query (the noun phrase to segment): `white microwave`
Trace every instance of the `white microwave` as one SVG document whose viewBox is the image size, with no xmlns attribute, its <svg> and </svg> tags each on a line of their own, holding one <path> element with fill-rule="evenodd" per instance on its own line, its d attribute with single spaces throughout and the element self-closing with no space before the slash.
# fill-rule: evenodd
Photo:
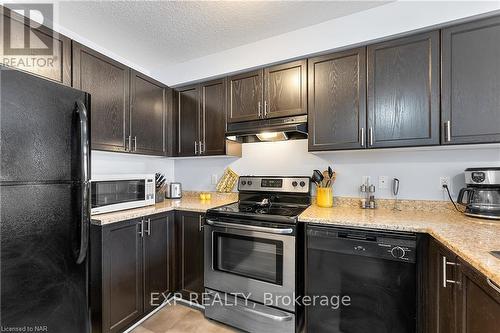
<svg viewBox="0 0 500 333">
<path fill-rule="evenodd" d="M 100 175 L 92 178 L 91 183 L 91 214 L 98 214 L 141 207 L 155 204 L 155 176 L 152 174 L 136 174 L 134 175 L 127 174 L 123 175 Z"/>
</svg>

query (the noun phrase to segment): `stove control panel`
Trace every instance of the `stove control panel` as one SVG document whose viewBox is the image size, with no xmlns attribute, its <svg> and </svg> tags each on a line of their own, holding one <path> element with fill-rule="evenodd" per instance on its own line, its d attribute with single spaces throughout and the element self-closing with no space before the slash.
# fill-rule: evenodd
<svg viewBox="0 0 500 333">
<path fill-rule="evenodd" d="M 240 176 L 238 183 L 238 189 L 240 192 L 249 191 L 272 192 L 302 193 L 309 193 L 311 190 L 311 181 L 309 177 L 286 177 L 272 176 L 268 177 L 250 176 Z"/>
</svg>

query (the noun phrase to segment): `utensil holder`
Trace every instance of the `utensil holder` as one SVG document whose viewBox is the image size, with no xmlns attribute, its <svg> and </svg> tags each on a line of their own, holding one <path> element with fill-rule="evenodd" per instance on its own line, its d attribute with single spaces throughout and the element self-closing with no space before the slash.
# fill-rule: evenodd
<svg viewBox="0 0 500 333">
<path fill-rule="evenodd" d="M 328 208 L 333 207 L 333 189 L 332 187 L 328 187 L 322 188 L 324 187 L 318 187 L 317 190 L 317 195 L 316 202 L 319 207 L 321 207 Z"/>
</svg>

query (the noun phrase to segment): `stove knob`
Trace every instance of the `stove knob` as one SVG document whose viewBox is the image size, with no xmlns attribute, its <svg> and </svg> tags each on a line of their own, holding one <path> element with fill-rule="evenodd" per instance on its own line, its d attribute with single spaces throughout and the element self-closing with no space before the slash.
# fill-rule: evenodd
<svg viewBox="0 0 500 333">
<path fill-rule="evenodd" d="M 249 184 L 247 185 L 252 185 L 252 181 L 249 180 L 247 183 Z"/>
<path fill-rule="evenodd" d="M 404 249 L 398 246 L 391 248 L 391 254 L 394 258 L 399 259 L 405 258 L 404 257 L 406 253 Z"/>
<path fill-rule="evenodd" d="M 298 185 L 297 181 L 293 181 L 292 184 L 293 187 L 296 187 Z"/>
<path fill-rule="evenodd" d="M 301 181 L 300 184 L 301 187 L 303 187 L 307 184 L 303 181 Z"/>
<path fill-rule="evenodd" d="M 241 185 L 246 185 L 246 181 L 243 180 L 241 183 Z"/>
</svg>

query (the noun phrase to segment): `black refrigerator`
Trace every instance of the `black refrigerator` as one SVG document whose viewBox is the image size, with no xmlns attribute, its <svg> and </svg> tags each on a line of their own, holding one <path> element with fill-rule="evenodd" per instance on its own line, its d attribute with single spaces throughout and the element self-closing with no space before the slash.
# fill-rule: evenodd
<svg viewBox="0 0 500 333">
<path fill-rule="evenodd" d="M 90 220 L 89 193 L 90 152 L 89 147 L 89 109 L 90 96 L 84 92 L 21 72 L 0 66 L 0 216 L 1 250 L 0 254 L 1 296 L 1 331 L 36 331 L 84 333 L 90 332 L 88 289 L 88 262 L 87 258 Z"/>
</svg>

